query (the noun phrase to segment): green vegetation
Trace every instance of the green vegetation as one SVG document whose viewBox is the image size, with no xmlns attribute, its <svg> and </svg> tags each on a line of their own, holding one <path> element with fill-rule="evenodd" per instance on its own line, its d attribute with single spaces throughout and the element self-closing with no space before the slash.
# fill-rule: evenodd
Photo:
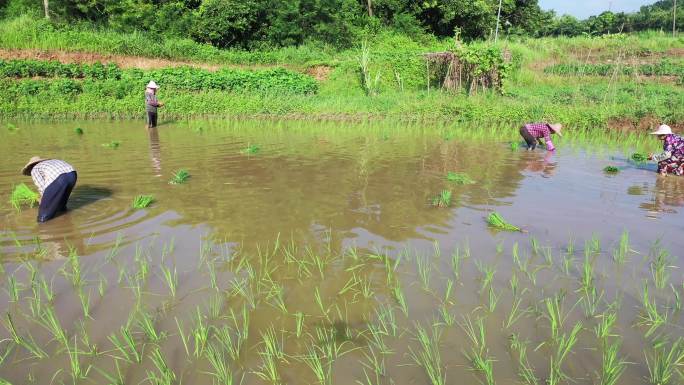
<svg viewBox="0 0 684 385">
<path fill-rule="evenodd" d="M 496 212 L 492 212 L 487 218 L 487 223 L 491 226 L 498 229 L 508 231 L 520 232 L 523 230 L 505 221 L 500 214 Z"/>
<path fill-rule="evenodd" d="M 183 184 L 187 182 L 187 181 L 190 177 L 190 173 L 185 169 L 180 169 L 176 171 L 175 171 L 170 181 L 168 182 L 171 184 Z"/>
<path fill-rule="evenodd" d="M 612 166 L 609 165 L 609 166 L 604 167 L 603 171 L 606 173 L 613 174 L 617 173 L 620 171 L 618 167 Z"/>
<path fill-rule="evenodd" d="M 103 147 L 105 147 L 113 149 L 116 149 L 122 144 L 118 141 L 110 141 L 112 142 L 102 144 Z"/>
<path fill-rule="evenodd" d="M 134 198 L 134 199 L 132 203 L 132 208 L 137 209 L 142 209 L 147 207 L 155 201 L 154 197 L 150 195 L 139 195 Z"/>
<path fill-rule="evenodd" d="M 475 183 L 475 181 L 471 179 L 468 175 L 464 173 L 448 172 L 446 179 L 450 182 L 451 182 L 462 185 L 473 184 Z"/>
<path fill-rule="evenodd" d="M 38 204 L 39 200 L 39 194 L 35 192 L 24 183 L 20 183 L 14 187 L 9 200 L 10 204 L 17 210 L 21 210 L 22 206 L 26 206 L 33 207 Z"/>
<path fill-rule="evenodd" d="M 543 72 L 552 74 L 574 76 L 614 76 L 615 74 L 626 75 L 659 76 L 684 76 L 684 62 L 677 62 L 670 60 L 663 60 L 655 64 L 642 64 L 637 66 L 631 65 L 622 65 L 610 63 L 603 64 L 573 63 L 553 65 L 545 68 Z"/>
<path fill-rule="evenodd" d="M 257 145 L 252 144 L 248 144 L 248 146 L 244 148 L 241 152 L 244 154 L 255 154 L 259 152 L 260 151 L 260 147 Z"/>
<path fill-rule="evenodd" d="M 647 161 L 648 160 L 648 156 L 644 154 L 638 153 L 633 153 L 630 158 L 634 161 L 638 163 Z"/>
<path fill-rule="evenodd" d="M 448 190 L 442 190 L 438 195 L 433 198 L 432 199 L 432 206 L 437 207 L 446 208 L 451 206 L 452 194 L 452 192 Z"/>
<path fill-rule="evenodd" d="M 78 127 L 74 129 L 74 132 L 78 135 L 82 135 L 84 134 L 84 130 L 82 128 Z"/>
</svg>

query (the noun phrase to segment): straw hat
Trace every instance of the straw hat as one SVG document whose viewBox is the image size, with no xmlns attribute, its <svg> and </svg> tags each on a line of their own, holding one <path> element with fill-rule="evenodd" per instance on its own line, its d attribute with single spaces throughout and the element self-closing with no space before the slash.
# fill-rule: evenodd
<svg viewBox="0 0 684 385">
<path fill-rule="evenodd" d="M 147 84 L 146 88 L 156 89 L 160 88 L 159 87 L 153 80 L 151 81 Z"/>
<path fill-rule="evenodd" d="M 659 126 L 658 130 L 655 131 L 650 133 L 652 135 L 668 135 L 673 134 L 671 127 L 667 125 L 664 124 Z"/>
<path fill-rule="evenodd" d="M 558 123 L 554 123 L 556 124 L 549 124 L 549 126 L 557 135 L 562 136 L 561 130 L 562 128 L 562 124 Z"/>
<path fill-rule="evenodd" d="M 23 167 L 22 172 L 23 175 L 29 176 L 31 175 L 31 171 L 35 165 L 43 161 L 50 160 L 49 158 L 42 158 L 38 156 L 35 156 L 30 159 L 28 163 Z"/>
</svg>

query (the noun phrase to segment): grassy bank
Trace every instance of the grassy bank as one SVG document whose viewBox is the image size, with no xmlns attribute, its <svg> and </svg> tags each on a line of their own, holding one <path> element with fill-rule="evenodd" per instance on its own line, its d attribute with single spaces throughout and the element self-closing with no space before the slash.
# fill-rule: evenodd
<svg viewBox="0 0 684 385">
<path fill-rule="evenodd" d="M 423 53 L 446 50 L 453 46 L 454 42 L 433 40 L 415 41 L 405 36 L 383 33 L 368 38 L 369 73 L 377 92 L 372 97 L 363 89 L 359 67 L 360 48 L 336 52 L 329 47 L 314 45 L 253 52 L 224 50 L 179 39 L 162 40 L 143 34 L 124 34 L 96 30 L 91 27 L 56 27 L 43 21 L 21 18 L 0 22 L 0 49 L 59 50 L 140 56 L 213 63 L 221 65 L 286 65 L 290 69 L 315 75 L 318 79 L 317 93 L 297 92 L 284 94 L 266 87 L 216 87 L 210 82 L 187 87 L 183 82 L 163 81 L 159 97 L 167 104 L 162 119 L 213 116 L 269 115 L 317 119 L 353 119 L 380 118 L 431 119 L 483 124 L 512 125 L 531 120 L 558 120 L 577 128 L 646 128 L 660 122 L 667 122 L 676 126 L 684 122 L 682 79 L 684 64 L 678 58 L 684 48 L 684 38 L 675 39 L 656 32 L 629 36 L 531 39 L 499 42 L 500 49 L 511 52 L 513 70 L 502 95 L 494 91 L 468 95 L 464 92 L 445 92 L 440 90 L 437 76 L 431 76 L 429 85 Z M 140 73 L 137 84 L 118 79 L 75 79 L 59 75 L 39 77 L 8 75 L 0 79 L 0 118 L 7 120 L 46 118 L 142 118 L 142 83 L 148 76 L 160 81 L 160 72 Z"/>
</svg>

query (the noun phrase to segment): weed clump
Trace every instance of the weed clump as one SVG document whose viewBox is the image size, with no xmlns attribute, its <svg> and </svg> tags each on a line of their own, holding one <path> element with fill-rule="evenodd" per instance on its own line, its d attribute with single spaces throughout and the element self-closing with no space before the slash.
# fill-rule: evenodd
<svg viewBox="0 0 684 385">
<path fill-rule="evenodd" d="M 147 207 L 155 201 L 154 197 L 150 195 L 139 195 L 134 198 L 132 205 L 132 208 L 137 209 L 142 209 Z"/>
<path fill-rule="evenodd" d="M 26 206 L 33 207 L 38 204 L 39 198 L 39 194 L 35 192 L 25 184 L 21 182 L 21 184 L 15 186 L 13 191 L 10 197 L 10 204 L 16 209 L 20 211 L 22 206 Z"/>
<path fill-rule="evenodd" d="M 169 184 L 183 184 L 187 182 L 187 181 L 190 177 L 190 173 L 185 169 L 178 169 L 173 175 L 170 181 L 169 180 Z"/>
<path fill-rule="evenodd" d="M 500 214 L 496 212 L 492 212 L 487 218 L 488 224 L 493 227 L 501 230 L 510 231 L 522 232 L 522 229 L 507 222 L 503 218 Z"/>
<path fill-rule="evenodd" d="M 602 170 L 606 173 L 613 174 L 615 174 L 619 172 L 619 170 L 617 167 L 613 166 L 607 166 Z"/>
<path fill-rule="evenodd" d="M 448 190 L 442 190 L 441 193 L 432 199 L 432 206 L 437 207 L 450 207 L 451 205 L 452 192 Z"/>
<path fill-rule="evenodd" d="M 464 173 L 448 172 L 447 179 L 449 182 L 453 182 L 461 185 L 474 184 L 475 182 L 468 175 Z"/>
</svg>

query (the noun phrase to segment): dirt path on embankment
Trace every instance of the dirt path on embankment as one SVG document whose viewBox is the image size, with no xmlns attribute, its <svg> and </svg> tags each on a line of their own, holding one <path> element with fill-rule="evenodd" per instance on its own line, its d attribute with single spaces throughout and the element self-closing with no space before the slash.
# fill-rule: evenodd
<svg viewBox="0 0 684 385">
<path fill-rule="evenodd" d="M 106 54 L 83 52 L 50 51 L 31 49 L 23 49 L 19 50 L 11 49 L 0 49 L 0 59 L 8 60 L 15 59 L 54 60 L 64 63 L 84 63 L 91 64 L 97 62 L 104 63 L 113 63 L 122 68 L 152 69 L 173 67 L 188 66 L 215 71 L 224 66 L 216 64 L 201 63 L 186 61 L 176 61 L 164 59 L 143 57 Z"/>
</svg>

